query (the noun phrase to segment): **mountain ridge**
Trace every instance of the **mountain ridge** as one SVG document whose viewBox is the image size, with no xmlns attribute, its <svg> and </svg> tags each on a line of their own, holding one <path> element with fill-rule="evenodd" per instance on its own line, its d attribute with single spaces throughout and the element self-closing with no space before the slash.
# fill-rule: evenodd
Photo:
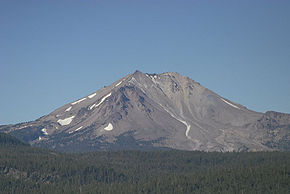
<svg viewBox="0 0 290 194">
<path fill-rule="evenodd" d="M 271 112 L 261 113 L 250 110 L 239 104 L 222 97 L 193 80 L 176 72 L 169 72 L 158 74 L 143 73 L 138 70 L 116 81 L 111 84 L 73 102 L 69 103 L 34 121 L 22 124 L 0 126 L 0 131 L 9 133 L 32 145 L 51 148 L 63 151 L 69 151 L 108 150 L 117 148 L 136 149 L 157 149 L 162 148 L 186 150 L 217 151 L 263 151 L 286 150 L 290 148 L 289 144 L 290 118 L 289 114 Z"/>
</svg>

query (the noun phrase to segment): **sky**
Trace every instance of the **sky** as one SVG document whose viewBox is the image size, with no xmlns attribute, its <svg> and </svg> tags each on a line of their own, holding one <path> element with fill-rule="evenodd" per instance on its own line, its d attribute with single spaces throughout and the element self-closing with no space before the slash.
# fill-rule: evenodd
<svg viewBox="0 0 290 194">
<path fill-rule="evenodd" d="M 0 125 L 31 121 L 47 114 L 67 103 L 74 101 L 95 91 L 137 70 L 147 73 L 177 72 L 189 77 L 222 96 L 258 112 L 264 112 L 268 110 L 290 113 L 290 0 L 283 0 L 140 0 L 52 0 L 46 1 L 32 0 L 0 0 Z"/>
</svg>

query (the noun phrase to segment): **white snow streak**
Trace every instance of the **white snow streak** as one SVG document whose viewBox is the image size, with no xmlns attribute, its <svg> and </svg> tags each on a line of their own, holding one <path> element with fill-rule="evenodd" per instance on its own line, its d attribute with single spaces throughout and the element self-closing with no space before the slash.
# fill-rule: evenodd
<svg viewBox="0 0 290 194">
<path fill-rule="evenodd" d="M 187 138 L 191 139 L 189 135 L 188 134 L 190 130 L 191 126 L 192 125 L 190 125 L 185 121 L 182 120 L 178 118 L 173 114 L 165 108 L 163 106 L 164 110 L 165 110 L 174 118 L 182 123 L 186 126 L 186 130 L 185 134 Z"/>
<path fill-rule="evenodd" d="M 46 127 L 45 129 L 44 127 L 41 131 L 46 135 L 48 135 Z"/>
<path fill-rule="evenodd" d="M 190 132 L 190 127 L 192 127 L 188 124 L 187 123 L 187 122 L 182 120 L 178 118 L 172 114 L 167 110 L 165 109 L 171 116 L 182 123 L 186 126 L 185 136 L 188 138 L 191 138 L 188 136 L 189 130 Z"/>
<path fill-rule="evenodd" d="M 122 82 L 123 81 L 119 82 L 119 83 L 115 85 L 115 87 L 119 86 Z"/>
<path fill-rule="evenodd" d="M 82 126 L 78 128 L 73 131 L 70 131 L 69 134 L 76 132 L 83 128 L 83 126 Z"/>
<path fill-rule="evenodd" d="M 64 111 L 66 112 L 70 111 L 72 107 L 71 106 Z"/>
<path fill-rule="evenodd" d="M 94 109 L 92 108 L 97 107 L 102 103 L 110 96 L 111 96 L 111 93 L 107 94 L 109 95 L 104 96 L 98 104 L 94 104 L 88 108 L 90 109 L 88 110 Z"/>
<path fill-rule="evenodd" d="M 96 105 L 97 104 L 94 104 L 90 106 L 89 109 L 89 110 L 93 109 Z"/>
<path fill-rule="evenodd" d="M 97 95 L 95 94 L 97 93 L 94 93 L 90 95 L 89 94 L 88 98 L 92 98 Z"/>
<path fill-rule="evenodd" d="M 79 100 L 72 103 L 70 104 L 73 105 L 78 104 L 79 103 L 86 99 L 87 98 L 83 98 Z"/>
<path fill-rule="evenodd" d="M 186 130 L 185 135 L 188 139 L 194 142 L 195 142 L 196 146 L 196 148 L 200 147 L 200 141 L 196 139 L 194 139 L 189 136 L 189 132 L 191 128 L 191 125 L 187 123 L 188 122 L 182 120 L 178 118 L 173 114 L 167 110 L 167 109 L 163 107 L 164 109 L 165 110 L 174 118 L 181 122 L 182 123 L 186 126 Z M 197 123 L 195 123 L 196 125 L 202 129 L 204 128 L 200 127 Z"/>
<path fill-rule="evenodd" d="M 80 127 L 73 131 L 76 131 L 74 132 L 78 131 L 84 127 L 82 126 Z"/>
<path fill-rule="evenodd" d="M 113 129 L 113 126 L 110 122 L 107 127 L 103 128 L 105 129 L 103 130 L 110 131 Z"/>
<path fill-rule="evenodd" d="M 60 119 L 57 121 L 60 125 L 64 126 L 65 125 L 69 125 L 72 121 L 75 116 L 72 116 L 64 119 Z"/>
<path fill-rule="evenodd" d="M 221 98 L 222 101 L 233 107 L 237 109 L 241 109 L 235 105 L 234 105 L 231 103 Z"/>
</svg>

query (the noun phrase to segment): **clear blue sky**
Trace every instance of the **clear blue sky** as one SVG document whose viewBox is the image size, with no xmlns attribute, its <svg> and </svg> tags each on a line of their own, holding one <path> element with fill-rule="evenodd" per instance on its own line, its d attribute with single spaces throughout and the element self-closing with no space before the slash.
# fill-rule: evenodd
<svg viewBox="0 0 290 194">
<path fill-rule="evenodd" d="M 136 70 L 152 73 L 159 73 L 171 71 L 178 72 L 199 82 L 204 86 L 233 101 L 241 104 L 255 111 L 263 112 L 270 110 L 290 113 L 290 0 L 272 0 L 210 0 L 114 0 L 49 0 L 45 1 L 33 0 L 0 0 L 0 124 L 15 123 L 34 120 L 50 112 L 63 105 L 95 91 Z"/>
</svg>

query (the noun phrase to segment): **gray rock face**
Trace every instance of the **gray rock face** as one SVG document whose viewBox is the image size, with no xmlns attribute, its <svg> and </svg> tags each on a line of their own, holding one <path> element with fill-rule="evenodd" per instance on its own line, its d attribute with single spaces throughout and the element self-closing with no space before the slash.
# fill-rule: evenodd
<svg viewBox="0 0 290 194">
<path fill-rule="evenodd" d="M 290 115 L 276 112 L 268 112 L 264 114 L 252 111 L 241 105 L 224 98 L 202 86 L 198 83 L 189 78 L 176 73 L 148 74 L 137 71 L 116 82 L 76 101 L 66 105 L 35 121 L 13 125 L 1 126 L 0 131 L 9 133 L 33 145 L 56 149 L 61 151 L 72 152 L 99 150 L 126 149 L 170 149 L 216 151 L 237 151 L 290 150 Z"/>
</svg>

